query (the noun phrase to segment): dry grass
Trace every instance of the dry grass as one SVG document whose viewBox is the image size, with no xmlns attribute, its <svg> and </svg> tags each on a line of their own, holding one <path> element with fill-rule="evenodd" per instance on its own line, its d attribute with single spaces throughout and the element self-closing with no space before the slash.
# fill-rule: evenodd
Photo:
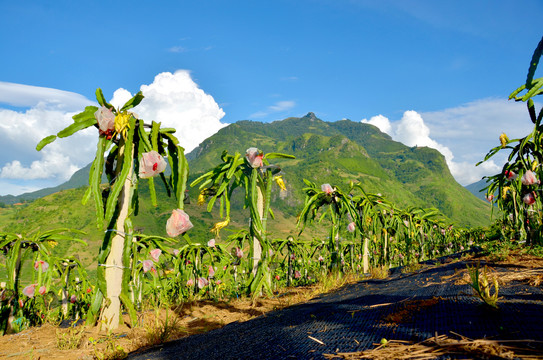
<svg viewBox="0 0 543 360">
<path fill-rule="evenodd" d="M 458 335 L 459 339 L 454 339 L 443 335 L 436 336 L 415 344 L 407 341 L 391 340 L 382 339 L 381 344 L 375 344 L 377 347 L 373 349 L 357 352 L 330 354 L 324 354 L 325 358 L 330 359 L 344 359 L 348 360 L 365 359 L 388 360 L 401 360 L 405 359 L 420 360 L 425 360 L 434 359 L 441 356 L 456 354 L 462 356 L 468 356 L 468 358 L 485 359 L 513 359 L 521 357 L 523 359 L 543 359 L 543 355 L 541 355 L 541 349 L 535 349 L 534 345 L 541 347 L 541 343 L 530 340 L 510 341 L 503 340 L 499 341 L 483 339 L 471 339 Z"/>
</svg>

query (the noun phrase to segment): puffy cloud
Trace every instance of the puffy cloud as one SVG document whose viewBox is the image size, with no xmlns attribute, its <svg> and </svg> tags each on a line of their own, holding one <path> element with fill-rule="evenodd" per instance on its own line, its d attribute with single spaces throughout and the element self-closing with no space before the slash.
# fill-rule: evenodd
<svg viewBox="0 0 543 360">
<path fill-rule="evenodd" d="M 41 104 L 24 112 L 18 112 L 10 110 L 0 109 L 0 142 L 3 150 L 0 154 L 0 179 L 51 179 L 58 182 L 66 181 L 76 170 L 89 162 L 96 145 L 96 140 L 89 136 L 91 128 L 67 138 L 60 139 L 49 145 L 40 152 L 36 152 L 35 147 L 40 140 L 49 135 L 54 134 L 72 122 L 71 117 L 76 113 L 67 113 Z"/>
<path fill-rule="evenodd" d="M 262 118 L 274 113 L 277 113 L 289 110 L 295 107 L 296 103 L 293 101 L 288 100 L 286 101 L 281 101 L 277 102 L 273 105 L 269 106 L 263 111 L 258 111 L 248 116 L 251 118 Z"/>
<path fill-rule="evenodd" d="M 456 107 L 433 112 L 425 112 L 421 113 L 432 133 L 432 137 L 437 141 L 447 146 L 461 149 L 469 149 L 469 151 L 455 151 L 455 155 L 462 161 L 479 162 L 489 150 L 499 144 L 499 135 L 504 131 L 511 139 L 522 137 L 531 132 L 533 125 L 529 119 L 525 103 L 512 102 L 502 99 L 494 99 L 490 98 L 475 101 Z M 506 156 L 498 157 L 494 159 L 504 160 Z M 541 104 L 536 104 L 537 108 L 541 108 Z"/>
<path fill-rule="evenodd" d="M 77 112 L 68 112 L 68 108 L 78 112 L 92 102 L 79 95 L 59 90 L 12 84 L 8 87 L 20 92 L 21 97 L 26 100 L 15 103 L 4 93 L 0 85 L 0 102 L 32 107 L 25 111 L 16 111 L 0 108 L 0 143 L 2 147 L 0 154 L 0 195 L 11 194 L 16 195 L 20 193 L 57 185 L 67 180 L 75 171 L 91 162 L 96 151 L 97 129 L 91 128 L 81 131 L 67 138 L 58 139 L 37 153 L 35 149 L 36 144 L 45 137 L 56 133 L 72 123 L 71 117 Z M 163 127 L 172 127 L 177 129 L 176 135 L 187 152 L 191 151 L 202 141 L 226 125 L 220 121 L 224 114 L 212 97 L 199 88 L 191 78 L 189 71 L 178 71 L 174 73 L 163 73 L 156 76 L 152 84 L 140 86 L 145 98 L 134 110 L 144 120 L 161 122 Z M 114 93 L 111 103 L 120 107 L 132 96 L 127 90 L 119 89 Z"/>
<path fill-rule="evenodd" d="M 173 73 L 165 72 L 157 75 L 151 85 L 142 85 L 140 89 L 145 97 L 141 103 L 134 110 L 138 116 L 148 122 L 153 120 L 161 123 L 163 127 L 171 127 L 177 129 L 176 135 L 187 152 L 189 152 L 198 146 L 205 139 L 227 125 L 220 121 L 225 115 L 224 111 L 220 108 L 211 95 L 205 93 L 192 79 L 189 71 L 180 70 Z M 116 106 L 122 106 L 131 96 L 129 92 L 123 89 L 119 89 L 114 94 L 112 104 Z"/>
<path fill-rule="evenodd" d="M 376 126 L 380 131 L 389 135 L 391 135 L 392 127 L 390 122 L 389 119 L 384 116 L 380 114 L 379 115 L 371 117 L 369 120 L 365 119 L 361 120 L 362 123 L 367 123 Z"/>
<path fill-rule="evenodd" d="M 436 149 L 442 153 L 448 162 L 451 162 L 454 156 L 450 149 L 438 143 L 434 140 L 430 138 L 430 129 L 427 127 L 422 118 L 416 111 L 406 111 L 399 123 L 395 124 L 395 130 L 393 135 L 393 139 L 401 142 L 408 146 L 424 146 Z"/>
<path fill-rule="evenodd" d="M 526 107 L 519 104 L 496 99 L 483 99 L 457 107 L 434 112 L 419 113 L 415 111 L 406 111 L 401 120 L 392 122 L 382 115 L 374 116 L 370 120 L 364 119 L 360 122 L 374 125 L 397 141 L 401 142 L 408 146 L 426 146 L 440 151 L 444 156 L 452 174 L 460 184 L 465 185 L 478 181 L 484 176 L 498 173 L 506 160 L 506 154 L 500 154 L 476 167 L 475 164 L 483 159 L 486 153 L 493 147 L 497 146 L 499 134 L 504 131 L 512 138 L 524 136 L 531 130 L 531 122 L 527 118 Z"/>
</svg>

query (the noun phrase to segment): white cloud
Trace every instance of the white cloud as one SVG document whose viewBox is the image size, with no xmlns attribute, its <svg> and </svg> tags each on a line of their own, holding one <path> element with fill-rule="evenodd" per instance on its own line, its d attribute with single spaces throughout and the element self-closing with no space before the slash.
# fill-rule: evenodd
<svg viewBox="0 0 543 360">
<path fill-rule="evenodd" d="M 91 162 L 96 151 L 97 131 L 92 127 L 66 138 L 58 139 L 37 153 L 35 149 L 36 144 L 45 137 L 56 133 L 72 123 L 72 117 L 76 112 L 68 112 L 62 102 L 62 96 L 54 98 L 51 94 L 68 93 L 52 89 L 34 91 L 36 87 L 27 87 L 23 85 L 22 89 L 30 90 L 20 104 L 34 106 L 25 111 L 0 110 L 0 195 L 11 193 L 15 195 L 29 190 L 58 185 L 68 179 L 75 171 Z M 145 98 L 134 110 L 146 122 L 153 120 L 161 122 L 163 127 L 172 127 L 177 129 L 176 135 L 187 152 L 193 149 L 206 138 L 210 136 L 226 125 L 220 121 L 224 114 L 212 97 L 198 87 L 191 78 L 188 71 L 181 70 L 174 73 L 163 73 L 156 76 L 152 84 L 140 86 Z M 119 89 L 115 92 L 111 102 L 116 106 L 121 106 L 132 96 L 127 90 Z M 71 95 L 65 98 L 71 107 L 77 106 L 77 101 L 69 101 L 79 97 Z M 87 100 L 77 108 L 77 113 L 91 102 Z M 2 93 L 0 89 L 0 99 L 8 99 Z"/>
<path fill-rule="evenodd" d="M 436 149 L 442 153 L 448 162 L 452 162 L 453 157 L 454 157 L 450 149 L 438 143 L 434 140 L 430 138 L 430 129 L 427 127 L 422 118 L 417 112 L 412 110 L 405 112 L 401 120 L 396 124 L 393 136 L 393 139 L 401 142 L 408 146 L 424 146 Z"/>
<path fill-rule="evenodd" d="M 68 125 L 72 122 L 71 117 L 76 113 L 69 113 L 56 109 L 51 109 L 46 106 L 39 105 L 24 112 L 0 109 L 0 141 L 2 148 L 0 155 L 0 178 L 9 179 L 49 179 L 60 182 L 68 180 L 72 173 L 89 162 L 96 145 L 96 139 L 89 136 L 90 131 L 86 130 L 64 139 L 59 139 L 45 148 L 40 152 L 35 151 L 35 147 L 40 140 L 49 135 L 54 134 Z"/>
<path fill-rule="evenodd" d="M 182 53 L 187 51 L 187 49 L 181 46 L 173 46 L 168 49 L 168 52 L 177 53 Z"/>
<path fill-rule="evenodd" d="M 369 120 L 365 119 L 361 120 L 362 123 L 367 123 L 376 126 L 380 131 L 389 135 L 391 135 L 392 128 L 389 119 L 384 116 L 380 114 L 379 115 L 371 117 Z"/>
<path fill-rule="evenodd" d="M 484 176 L 498 173 L 502 168 L 508 154 L 504 153 L 498 155 L 476 167 L 476 163 L 482 160 L 488 151 L 499 144 L 498 139 L 501 132 L 506 132 L 511 139 L 525 136 L 534 126 L 528 118 L 525 104 L 514 103 L 499 99 L 482 99 L 456 107 L 434 112 L 419 113 L 415 111 L 406 111 L 400 121 L 391 121 L 382 115 L 374 116 L 370 120 L 364 119 L 360 122 L 374 125 L 397 141 L 401 142 L 408 146 L 428 146 L 441 152 L 444 156 L 452 174 L 460 184 L 465 185 L 478 181 Z"/>
<path fill-rule="evenodd" d="M 138 116 L 148 122 L 154 121 L 161 122 L 163 127 L 171 127 L 177 129 L 176 136 L 180 141 L 180 145 L 188 152 L 194 149 L 205 139 L 227 125 L 220 121 L 225 115 L 224 111 L 220 108 L 211 95 L 205 93 L 192 79 L 188 70 L 179 70 L 174 73 L 165 72 L 157 75 L 151 85 L 142 85 L 140 89 L 145 97 L 141 103 L 134 110 Z M 128 92 L 120 88 L 114 95 L 113 105 L 120 106 L 127 100 Z M 117 98 L 122 101 L 116 104 Z"/>
<path fill-rule="evenodd" d="M 14 106 L 23 107 L 33 107 L 46 104 L 51 108 L 56 107 L 68 111 L 73 111 L 82 108 L 91 102 L 82 95 L 75 93 L 56 89 L 41 87 L 5 82 L 0 82 L 0 102 Z"/>
<path fill-rule="evenodd" d="M 251 118 L 259 118 L 267 116 L 271 114 L 276 113 L 287 111 L 295 107 L 296 103 L 293 101 L 288 100 L 286 101 L 281 101 L 277 102 L 273 105 L 269 106 L 263 111 L 258 111 L 248 116 Z"/>
</svg>

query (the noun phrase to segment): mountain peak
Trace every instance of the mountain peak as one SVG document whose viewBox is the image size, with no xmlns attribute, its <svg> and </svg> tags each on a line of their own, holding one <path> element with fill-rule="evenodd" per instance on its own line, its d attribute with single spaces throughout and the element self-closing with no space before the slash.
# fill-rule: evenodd
<svg viewBox="0 0 543 360">
<path fill-rule="evenodd" d="M 308 112 L 303 118 L 306 118 L 310 120 L 311 121 L 317 120 L 317 119 L 316 115 L 312 112 Z"/>
</svg>

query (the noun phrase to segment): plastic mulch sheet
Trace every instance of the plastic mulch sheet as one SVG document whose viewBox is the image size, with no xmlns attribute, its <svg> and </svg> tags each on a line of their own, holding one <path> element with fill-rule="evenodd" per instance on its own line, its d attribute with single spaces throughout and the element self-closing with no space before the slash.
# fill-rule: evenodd
<svg viewBox="0 0 543 360">
<path fill-rule="evenodd" d="M 466 262 L 462 261 L 429 268 L 408 274 L 396 273 L 384 280 L 367 280 L 346 286 L 338 291 L 314 299 L 309 302 L 270 313 L 243 323 L 232 323 L 220 329 L 170 342 L 143 352 L 131 354 L 128 358 L 133 360 L 158 359 L 325 359 L 324 354 L 355 352 L 374 348 L 383 339 L 419 342 L 434 336 L 455 333 L 473 339 L 534 340 L 543 341 L 543 291 L 541 286 L 531 286 L 524 282 L 512 280 L 500 285 L 499 292 L 498 311 L 482 305 L 481 300 L 473 295 L 472 289 L 460 276 L 461 271 L 466 269 Z M 514 270 L 510 268 L 493 267 L 500 278 Z"/>
</svg>

